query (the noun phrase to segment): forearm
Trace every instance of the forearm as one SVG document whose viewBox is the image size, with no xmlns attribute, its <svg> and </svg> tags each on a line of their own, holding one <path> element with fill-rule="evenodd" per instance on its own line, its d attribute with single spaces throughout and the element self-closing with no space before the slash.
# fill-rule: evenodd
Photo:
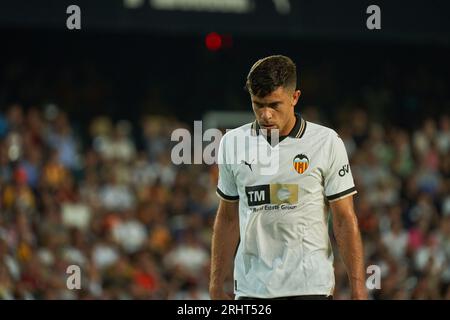
<svg viewBox="0 0 450 320">
<path fill-rule="evenodd" d="M 351 216 L 346 219 L 342 219 L 334 223 L 334 233 L 337 241 L 338 249 L 346 268 L 352 292 L 352 296 L 358 298 L 366 298 L 365 279 L 364 260 L 363 247 L 357 220 L 355 216 Z"/>
<path fill-rule="evenodd" d="M 232 269 L 234 255 L 239 241 L 239 222 L 237 218 L 233 219 L 229 219 L 223 215 L 218 215 L 215 222 L 212 240 L 211 274 L 210 285 L 210 289 L 223 289 L 223 285 L 227 276 L 231 273 Z"/>
</svg>

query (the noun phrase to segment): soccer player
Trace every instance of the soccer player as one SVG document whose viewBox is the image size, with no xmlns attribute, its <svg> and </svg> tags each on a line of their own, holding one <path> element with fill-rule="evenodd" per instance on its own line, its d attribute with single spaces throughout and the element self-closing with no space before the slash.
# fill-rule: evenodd
<svg viewBox="0 0 450 320">
<path fill-rule="evenodd" d="M 294 110 L 301 93 L 297 88 L 296 66 L 291 59 L 285 56 L 277 55 L 258 60 L 252 67 L 247 77 L 246 87 L 250 95 L 255 116 L 255 121 L 229 131 L 222 138 L 218 152 L 219 174 L 217 193 L 220 199 L 212 240 L 212 260 L 209 291 L 212 299 L 232 299 L 233 297 L 225 293 L 224 285 L 234 266 L 234 299 L 284 299 L 332 299 L 334 284 L 333 254 L 328 233 L 328 212 L 331 207 L 334 233 L 348 275 L 352 299 L 367 299 L 362 243 L 353 205 L 353 196 L 356 192 L 344 143 L 334 130 L 305 120 Z M 254 150 L 270 145 L 277 162 L 272 162 L 272 172 L 254 157 Z M 244 137 L 247 143 L 235 142 Z"/>
</svg>

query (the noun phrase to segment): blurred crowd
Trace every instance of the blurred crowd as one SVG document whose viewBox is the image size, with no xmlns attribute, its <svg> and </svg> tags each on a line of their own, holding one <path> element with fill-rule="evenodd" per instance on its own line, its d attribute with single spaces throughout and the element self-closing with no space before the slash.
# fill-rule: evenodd
<svg viewBox="0 0 450 320">
<path fill-rule="evenodd" d="M 13 105 L 0 118 L 0 298 L 36 299 L 208 299 L 209 247 L 212 223 L 217 205 L 217 199 L 210 191 L 216 187 L 214 167 L 191 166 L 187 168 L 172 165 L 170 158 L 170 133 L 181 126 L 177 121 L 155 117 L 143 119 L 141 125 L 146 147 L 139 151 L 132 137 L 132 125 L 124 120 L 114 124 L 108 117 L 95 118 L 91 123 L 89 145 L 84 145 L 74 129 L 67 115 L 51 105 L 43 111 L 33 107 L 26 111 L 19 105 Z M 66 290 L 67 267 L 74 264 L 81 267 L 81 290 Z"/>
<path fill-rule="evenodd" d="M 367 266 L 373 265 L 378 267 L 381 274 L 380 290 L 371 290 L 371 297 L 375 299 L 450 299 L 450 119 L 448 115 L 436 119 L 428 118 L 423 121 L 423 125 L 410 132 L 401 128 L 371 122 L 364 110 L 357 110 L 348 118 L 350 125 L 341 126 L 338 131 L 343 139 L 349 154 L 354 179 L 359 192 L 355 197 L 355 207 L 363 237 Z M 336 298 L 349 298 L 346 275 L 342 263 L 337 259 L 336 267 L 337 283 Z M 369 268 L 368 277 L 373 274 L 374 268 Z M 373 287 L 377 281 L 369 280 Z"/>
<path fill-rule="evenodd" d="M 216 195 L 217 169 L 214 165 L 173 165 L 170 158 L 171 143 L 170 136 L 173 129 L 190 126 L 174 118 L 155 116 L 142 117 L 140 124 L 123 120 L 115 122 L 107 116 L 94 118 L 88 125 L 89 138 L 85 139 L 66 113 L 53 104 L 41 108 L 10 105 L 0 115 L 0 299 L 208 299 L 208 282 L 211 232 L 218 202 Z M 412 131 L 373 121 L 363 109 L 357 109 L 341 119 L 336 129 L 345 142 L 358 192 L 355 198 L 355 210 L 358 216 L 365 248 L 366 264 L 378 266 L 381 272 L 381 289 L 370 289 L 371 299 L 450 299 L 450 117 L 424 118 L 423 125 Z M 334 299 L 346 299 L 350 297 L 347 277 L 339 253 L 335 250 L 336 289 Z M 78 265 L 81 269 L 81 290 L 67 290 L 68 265 Z M 325 124 L 315 108 L 306 108 L 304 114 L 306 120 Z"/>
</svg>

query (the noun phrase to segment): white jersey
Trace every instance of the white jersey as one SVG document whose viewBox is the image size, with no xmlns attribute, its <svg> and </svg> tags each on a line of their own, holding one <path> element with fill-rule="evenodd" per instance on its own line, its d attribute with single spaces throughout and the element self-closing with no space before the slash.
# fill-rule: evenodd
<svg viewBox="0 0 450 320">
<path fill-rule="evenodd" d="M 226 133 L 221 141 L 218 154 L 219 170 L 219 179 L 217 193 L 224 201 L 239 201 L 240 242 L 235 256 L 234 289 L 236 298 L 243 297 L 270 298 L 303 295 L 332 295 L 334 287 L 333 255 L 328 232 L 328 203 L 355 194 L 356 192 L 344 143 L 333 129 L 309 122 L 297 115 L 296 124 L 290 134 L 272 147 L 265 137 L 259 133 L 257 122 L 247 124 Z M 257 150 L 270 150 L 270 166 L 258 155 Z"/>
</svg>

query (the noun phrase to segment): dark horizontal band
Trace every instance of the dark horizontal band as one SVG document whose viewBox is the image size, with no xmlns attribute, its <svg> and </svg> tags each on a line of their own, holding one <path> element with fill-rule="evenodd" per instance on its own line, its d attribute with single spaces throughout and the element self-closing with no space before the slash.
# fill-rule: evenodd
<svg viewBox="0 0 450 320">
<path fill-rule="evenodd" d="M 336 194 L 329 196 L 327 196 L 327 198 L 329 201 L 337 199 L 353 192 L 356 191 L 356 187 L 355 186 L 351 188 Z"/>
<path fill-rule="evenodd" d="M 219 196 L 225 200 L 232 201 L 234 201 L 239 200 L 239 196 L 238 195 L 236 196 L 231 196 L 224 194 L 218 187 L 217 190 L 216 190 Z"/>
</svg>

